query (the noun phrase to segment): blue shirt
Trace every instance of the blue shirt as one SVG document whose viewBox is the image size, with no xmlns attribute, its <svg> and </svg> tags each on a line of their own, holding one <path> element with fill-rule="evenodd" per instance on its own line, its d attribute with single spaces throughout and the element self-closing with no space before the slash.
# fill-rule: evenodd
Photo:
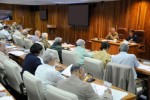
<svg viewBox="0 0 150 100">
<path fill-rule="evenodd" d="M 135 80 L 137 77 L 137 75 L 135 71 L 134 67 L 138 67 L 139 65 L 139 64 L 138 60 L 137 60 L 135 55 L 133 54 L 129 54 L 125 52 L 120 52 L 119 54 L 112 56 L 112 62 L 114 63 L 126 65 L 131 66 L 133 68 L 134 76 Z"/>
<path fill-rule="evenodd" d="M 93 53 L 87 52 L 86 49 L 80 46 L 77 46 L 75 49 L 76 54 L 77 52 L 77 63 L 80 64 L 84 64 L 84 57 L 93 57 Z"/>
</svg>

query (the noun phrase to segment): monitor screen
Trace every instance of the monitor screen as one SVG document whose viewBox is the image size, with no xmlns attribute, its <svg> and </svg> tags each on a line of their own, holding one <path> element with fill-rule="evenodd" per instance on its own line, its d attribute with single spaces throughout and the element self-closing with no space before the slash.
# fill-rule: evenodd
<svg viewBox="0 0 150 100">
<path fill-rule="evenodd" d="M 40 19 L 43 20 L 47 20 L 48 18 L 47 10 L 41 10 L 40 13 Z"/>
<path fill-rule="evenodd" d="M 0 20 L 13 20 L 13 11 L 11 10 L 0 10 Z"/>
<path fill-rule="evenodd" d="M 89 5 L 85 4 L 81 4 L 83 5 L 69 5 L 68 16 L 68 24 L 74 26 L 88 26 L 89 24 Z"/>
</svg>

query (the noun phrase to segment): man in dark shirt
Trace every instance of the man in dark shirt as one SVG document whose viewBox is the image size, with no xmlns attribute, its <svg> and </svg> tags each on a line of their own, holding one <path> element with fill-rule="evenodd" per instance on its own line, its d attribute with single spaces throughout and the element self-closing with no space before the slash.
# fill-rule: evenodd
<svg viewBox="0 0 150 100">
<path fill-rule="evenodd" d="M 134 31 L 133 30 L 129 30 L 129 35 L 126 40 L 130 42 L 137 42 L 138 38 L 136 34 L 135 36 L 133 33 Z"/>
<path fill-rule="evenodd" d="M 61 63 L 62 61 L 62 50 L 65 49 L 61 46 L 62 42 L 62 38 L 58 37 L 56 37 L 53 44 L 50 48 L 51 49 L 57 50 L 59 57 Z"/>
<path fill-rule="evenodd" d="M 36 43 L 35 43 L 31 46 L 30 51 L 32 53 L 27 54 L 24 60 L 23 64 L 22 68 L 23 67 L 21 74 L 23 75 L 23 72 L 26 71 L 27 71 L 34 75 L 35 74 L 35 70 L 36 70 L 38 66 L 42 64 L 40 58 L 38 57 L 41 53 L 43 48 L 40 44 Z"/>
</svg>

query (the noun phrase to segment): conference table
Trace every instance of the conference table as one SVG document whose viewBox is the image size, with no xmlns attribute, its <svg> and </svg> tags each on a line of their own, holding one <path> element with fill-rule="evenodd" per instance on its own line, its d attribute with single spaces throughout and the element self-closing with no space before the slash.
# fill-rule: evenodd
<svg viewBox="0 0 150 100">
<path fill-rule="evenodd" d="M 136 95 L 135 95 L 124 90 L 114 86 L 111 87 L 111 88 L 122 91 L 128 93 L 126 94 L 128 95 L 121 99 L 124 100 L 136 100 Z M 22 63 L 24 59 L 26 54 L 20 56 L 12 55 L 14 54 L 9 54 L 10 58 L 11 58 L 17 62 L 20 62 L 18 63 L 22 65 Z M 56 70 L 61 71 L 66 69 L 68 67 L 60 63 L 57 63 L 56 66 Z M 95 84 L 104 85 L 104 81 L 96 79 L 94 82 Z"/>
<path fill-rule="evenodd" d="M 147 100 L 150 100 L 150 69 L 149 71 L 150 67 L 150 61 L 148 61 L 143 59 L 141 60 L 140 60 L 142 64 L 147 66 L 147 69 L 142 69 L 137 67 L 136 69 L 135 67 L 136 72 L 138 72 L 145 75 L 146 77 L 147 75 L 147 96 L 148 96 Z M 149 62 L 148 64 L 143 64 L 144 61 Z M 148 69 L 148 67 L 149 67 L 149 68 Z"/>
<path fill-rule="evenodd" d="M 8 92 L 4 86 L 0 83 L 0 100 L 15 100 L 15 98 Z"/>
<path fill-rule="evenodd" d="M 92 51 L 98 50 L 99 51 L 101 46 L 101 42 L 105 42 L 106 40 L 110 45 L 110 47 L 108 52 L 110 53 L 108 54 L 115 55 L 119 53 L 119 47 L 123 41 L 119 41 L 109 40 L 104 39 L 100 38 L 102 39 L 91 39 L 91 47 Z M 140 46 L 136 43 L 129 43 L 129 49 L 128 53 L 133 54 L 135 54 L 137 57 L 138 53 L 138 46 Z"/>
</svg>

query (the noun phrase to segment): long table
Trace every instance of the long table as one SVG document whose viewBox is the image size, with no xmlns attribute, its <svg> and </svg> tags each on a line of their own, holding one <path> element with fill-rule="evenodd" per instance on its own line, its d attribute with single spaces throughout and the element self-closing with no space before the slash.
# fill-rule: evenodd
<svg viewBox="0 0 150 100">
<path fill-rule="evenodd" d="M 127 92 L 129 94 L 122 99 L 123 100 L 136 100 L 136 95 L 135 95 L 131 93 Z M 62 64 L 58 63 L 56 65 L 56 70 L 61 71 L 67 68 L 68 67 Z M 19 61 L 21 61 L 20 63 L 23 62 L 25 55 L 24 55 L 17 57 L 17 59 L 15 59 L 16 57 L 17 56 L 11 55 L 11 59 L 12 58 L 15 60 L 20 59 Z M 103 81 L 101 80 L 96 79 L 96 81 L 94 83 L 98 84 L 103 85 Z M 112 88 L 118 90 L 126 92 L 126 91 L 117 87 L 113 86 L 112 87 Z M 12 57 L 12 56 L 13 56 L 14 57 Z M 17 61 L 17 62 L 18 62 L 18 61 Z"/>
<path fill-rule="evenodd" d="M 119 47 L 121 43 L 121 41 L 116 42 L 110 41 L 112 40 L 107 40 L 110 45 L 109 52 L 108 50 L 109 54 L 114 55 L 119 53 Z M 101 42 L 107 41 L 103 39 L 98 40 L 92 39 L 91 40 L 91 47 L 92 51 L 99 50 L 100 50 Z M 137 56 L 138 54 L 138 44 L 134 43 L 130 43 L 129 46 L 129 53 L 134 54 Z"/>
<path fill-rule="evenodd" d="M 135 67 L 136 72 L 138 72 L 147 76 L 147 96 L 148 96 L 147 100 L 150 100 L 150 71 L 142 69 L 141 69 L 137 67 L 136 69 Z M 148 66 L 150 67 L 150 63 Z M 143 61 L 144 61 L 144 60 L 143 59 Z M 149 60 L 149 62 L 150 62 L 150 61 Z M 141 63 L 142 63 L 142 62 L 141 61 Z"/>
<path fill-rule="evenodd" d="M 4 88 L 4 90 L 0 91 L 1 92 L 7 93 L 6 94 L 6 96 L 9 96 L 13 98 L 10 100 L 15 100 L 15 98 L 8 92 L 4 86 L 0 83 L 0 87 Z M 0 98 L 1 100 L 1 96 Z M 2 95 L 2 97 L 3 97 L 3 96 Z"/>
</svg>

